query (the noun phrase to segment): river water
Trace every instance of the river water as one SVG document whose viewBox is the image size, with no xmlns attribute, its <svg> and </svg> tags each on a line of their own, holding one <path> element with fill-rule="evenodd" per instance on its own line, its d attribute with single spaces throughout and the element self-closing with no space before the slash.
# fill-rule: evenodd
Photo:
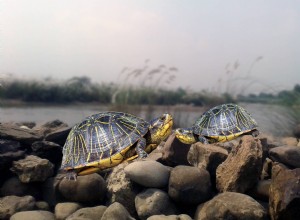
<svg viewBox="0 0 300 220">
<path fill-rule="evenodd" d="M 128 112 L 149 120 L 165 112 L 169 112 L 173 115 L 175 122 L 174 127 L 187 127 L 193 124 L 193 122 L 207 109 L 203 107 L 183 106 L 155 106 L 127 107 L 121 106 L 115 107 L 99 105 L 85 105 L 82 104 L 78 105 L 56 106 L 34 106 L 0 107 L 0 122 L 36 122 L 38 125 L 52 120 L 58 119 L 66 123 L 70 126 L 72 126 L 81 121 L 88 116 L 102 111 L 115 110 Z M 296 123 L 294 115 L 291 109 L 283 106 L 259 104 L 240 103 L 254 118 L 259 123 L 259 129 L 261 132 L 270 133 L 276 136 L 288 136 L 292 135 L 292 131 Z"/>
</svg>

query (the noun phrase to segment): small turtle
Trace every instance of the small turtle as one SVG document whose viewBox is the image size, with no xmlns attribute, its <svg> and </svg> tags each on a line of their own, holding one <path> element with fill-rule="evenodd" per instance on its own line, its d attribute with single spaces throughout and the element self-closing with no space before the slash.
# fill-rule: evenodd
<svg viewBox="0 0 300 220">
<path fill-rule="evenodd" d="M 166 113 L 159 117 L 148 122 L 131 114 L 119 112 L 102 112 L 88 117 L 80 123 L 74 126 L 71 130 L 68 136 L 65 144 L 63 148 L 63 156 L 61 169 L 68 172 L 69 179 L 78 175 L 85 175 L 116 166 L 123 161 L 135 159 L 137 157 L 143 158 L 154 149 L 157 147 L 160 142 L 168 137 L 172 131 L 173 121 L 172 116 Z"/>
<path fill-rule="evenodd" d="M 258 126 L 256 122 L 246 110 L 240 106 L 233 104 L 224 104 L 212 108 L 204 113 L 194 124 L 191 128 L 180 128 L 176 129 L 175 133 L 177 138 L 183 143 L 187 144 L 191 144 L 199 141 L 203 143 L 225 142 L 234 139 L 239 136 L 246 133 L 252 133 L 253 136 L 257 136 L 259 132 L 256 130 Z"/>
</svg>

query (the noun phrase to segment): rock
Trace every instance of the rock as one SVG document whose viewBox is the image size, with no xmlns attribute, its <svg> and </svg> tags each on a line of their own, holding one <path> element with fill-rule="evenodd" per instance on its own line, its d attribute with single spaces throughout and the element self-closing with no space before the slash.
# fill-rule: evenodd
<svg viewBox="0 0 300 220">
<path fill-rule="evenodd" d="M 17 212 L 31 210 L 33 210 L 35 206 L 35 199 L 31 196 L 17 197 L 19 196 L 5 196 L 7 197 L 0 198 L 0 219 L 8 219 L 14 214 Z"/>
<path fill-rule="evenodd" d="M 50 162 L 54 164 L 58 164 L 61 162 L 62 158 L 62 147 L 59 145 L 55 143 L 47 141 L 36 141 L 31 145 L 32 153 L 32 154 L 41 158 L 49 160 Z"/>
<path fill-rule="evenodd" d="M 5 139 L 7 139 L 17 141 L 31 145 L 34 141 L 37 141 L 42 139 L 42 136 L 35 131 L 30 129 L 23 129 L 18 127 L 18 126 L 11 124 L 0 124 L 0 138 Z"/>
<path fill-rule="evenodd" d="M 297 125 L 296 125 L 293 131 L 294 136 L 299 139 L 300 139 L 300 124 L 299 124 Z"/>
<path fill-rule="evenodd" d="M 11 220 L 55 220 L 55 218 L 54 214 L 48 211 L 45 211 L 39 210 L 37 211 L 25 211 L 19 212 L 13 215 L 10 219 Z"/>
<path fill-rule="evenodd" d="M 98 220 L 102 219 L 104 213 L 107 208 L 106 206 L 96 206 L 94 207 L 82 208 L 76 211 L 68 217 L 67 216 L 66 220 Z"/>
<path fill-rule="evenodd" d="M 272 171 L 272 179 L 269 192 L 270 196 L 269 201 L 269 208 L 270 214 L 272 219 L 280 219 L 289 220 L 300 219 L 300 182 L 299 184 L 300 178 L 300 168 L 298 168 L 291 170 L 288 169 L 283 165 L 277 163 L 273 166 Z"/>
<path fill-rule="evenodd" d="M 45 140 L 48 141 L 57 143 L 61 145 L 62 146 L 63 146 L 71 129 L 71 127 L 64 127 L 60 128 L 47 134 L 45 137 Z"/>
<path fill-rule="evenodd" d="M 15 173 L 19 176 L 20 181 L 24 183 L 35 182 L 40 182 L 45 181 L 48 177 L 52 176 L 54 172 L 53 167 L 54 169 L 54 166 L 51 162 L 46 159 L 42 159 L 36 156 L 30 155 L 23 159 L 13 162 L 13 166 L 10 170 Z"/>
<path fill-rule="evenodd" d="M 149 220 L 191 220 L 193 219 L 189 216 L 185 214 L 180 214 L 182 215 L 167 215 L 169 216 L 163 215 L 154 215 L 146 219 Z"/>
<path fill-rule="evenodd" d="M 239 219 L 264 220 L 266 217 L 266 212 L 264 208 L 259 203 L 249 196 L 244 194 L 233 192 L 225 192 L 216 196 L 209 201 L 203 204 L 199 205 L 194 218 L 196 220 L 204 220 L 227 219 Z"/>
<path fill-rule="evenodd" d="M 83 176 L 78 176 L 76 181 L 67 179 L 66 178 L 61 180 L 58 187 L 59 191 L 64 197 L 70 201 L 75 202 L 79 202 L 92 204 L 102 202 L 105 196 L 106 192 L 106 184 L 104 180 L 99 174 L 95 173 L 92 174 Z"/>
<path fill-rule="evenodd" d="M 47 179 L 42 185 L 42 194 L 43 200 L 47 202 L 48 203 L 50 207 L 54 207 L 58 202 L 62 200 L 62 196 L 59 192 L 58 190 L 58 186 L 63 177 L 58 175 L 56 177 L 52 177 Z"/>
<path fill-rule="evenodd" d="M 135 199 L 135 205 L 139 218 L 143 220 L 153 215 L 158 215 L 162 214 L 167 215 L 176 214 L 177 212 L 175 205 L 172 203 L 167 193 L 161 190 L 152 188 L 149 188 L 142 192 L 137 195 Z"/>
<path fill-rule="evenodd" d="M 282 147 L 278 147 L 270 149 L 269 154 L 270 158 L 274 161 L 276 161 L 295 168 L 300 168 L 300 148 L 296 146 L 280 146 Z"/>
<path fill-rule="evenodd" d="M 180 203 L 189 204 L 198 204 L 206 201 L 212 197 L 212 191 L 211 187 L 210 176 L 207 170 L 200 168 L 179 165 L 172 169 L 170 176 L 169 182 L 168 193 L 171 198 L 175 201 Z"/>
<path fill-rule="evenodd" d="M 16 141 L 0 139 L 0 171 L 9 169 L 13 161 L 23 158 L 24 158 L 25 154 L 25 152 L 26 151 L 22 150 L 20 143 Z"/>
<path fill-rule="evenodd" d="M 270 178 L 269 180 L 260 180 L 253 189 L 250 190 L 247 194 L 254 198 L 255 199 L 262 201 L 268 201 L 269 199 L 269 190 L 271 182 Z"/>
<path fill-rule="evenodd" d="M 228 154 L 226 150 L 221 147 L 210 144 L 203 144 L 200 142 L 196 142 L 198 143 L 193 144 L 190 149 L 188 153 L 187 158 L 188 162 L 192 165 L 199 168 L 203 168 L 208 170 L 211 176 L 215 176 L 217 167 L 227 158 Z"/>
<path fill-rule="evenodd" d="M 35 127 L 36 125 L 36 123 L 31 121 L 26 121 L 22 122 L 18 122 L 14 124 L 20 127 L 23 126 L 28 128 L 31 129 Z"/>
<path fill-rule="evenodd" d="M 82 207 L 79 203 L 65 202 L 63 203 L 58 203 L 55 207 L 55 216 L 57 220 L 63 220 L 65 219 L 76 211 L 82 208 Z"/>
<path fill-rule="evenodd" d="M 297 138 L 293 137 L 283 137 L 285 138 L 281 138 L 281 141 L 283 145 L 292 146 L 297 146 L 298 142 Z"/>
<path fill-rule="evenodd" d="M 271 159 L 267 158 L 264 160 L 263 167 L 260 177 L 261 180 L 270 179 L 271 179 L 271 173 L 273 162 Z"/>
<path fill-rule="evenodd" d="M 218 142 L 213 145 L 220 147 L 224 149 L 228 152 L 231 152 L 232 150 L 233 149 L 238 145 L 241 138 L 241 136 L 240 136 L 235 139 L 229 141 L 223 142 Z"/>
<path fill-rule="evenodd" d="M 18 177 L 11 177 L 4 182 L 1 189 L 1 195 L 3 196 L 7 196 L 11 195 L 20 196 L 30 195 L 36 198 L 37 200 L 40 196 L 40 187 L 36 184 L 32 184 L 22 183 L 19 179 Z"/>
<path fill-rule="evenodd" d="M 189 165 L 187 159 L 187 154 L 189 150 L 190 146 L 191 145 L 184 144 L 181 142 L 176 138 L 174 133 L 168 137 L 168 138 L 164 146 L 162 154 L 162 161 L 171 166 L 182 165 Z"/>
<path fill-rule="evenodd" d="M 35 205 L 38 210 L 49 211 L 50 211 L 50 207 L 48 203 L 44 201 L 37 201 L 35 204 Z"/>
<path fill-rule="evenodd" d="M 132 216 L 136 216 L 135 203 L 135 198 L 138 193 L 139 193 L 140 189 L 140 187 L 129 179 L 126 175 L 124 169 L 128 164 L 127 162 L 124 162 L 113 168 L 111 172 L 106 180 L 108 193 L 107 194 L 107 200 L 108 204 L 113 204 L 111 203 L 117 202 L 121 203 L 129 212 Z"/>
<path fill-rule="evenodd" d="M 129 212 L 126 209 L 123 205 L 117 202 L 116 202 L 112 204 L 104 211 L 102 218 L 100 219 L 103 220 L 110 220 L 114 219 L 123 220 L 134 220 L 134 218 L 130 216 Z"/>
<path fill-rule="evenodd" d="M 127 176 L 133 181 L 143 186 L 153 188 L 161 188 L 167 186 L 170 174 L 170 169 L 167 167 L 158 162 L 150 160 L 140 160 L 132 163 L 126 166 L 124 170 Z"/>
<path fill-rule="evenodd" d="M 262 167 L 262 146 L 259 140 L 255 139 L 249 135 L 243 136 L 239 145 L 232 151 L 224 162 L 217 168 L 216 173 L 216 181 L 217 189 L 221 192 L 228 191 L 239 192 L 243 193 L 252 188 L 258 181 L 261 173 Z"/>
</svg>

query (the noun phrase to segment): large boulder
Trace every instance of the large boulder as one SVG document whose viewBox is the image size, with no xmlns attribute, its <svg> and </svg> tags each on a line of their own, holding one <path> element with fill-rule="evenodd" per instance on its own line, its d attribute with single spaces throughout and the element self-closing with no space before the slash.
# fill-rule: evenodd
<svg viewBox="0 0 300 220">
<path fill-rule="evenodd" d="M 91 207 L 83 208 L 79 209 L 72 214 L 68 217 L 67 216 L 66 220 L 97 220 L 102 219 L 102 217 L 104 213 L 107 208 L 106 206 L 94 206 L 96 207 Z"/>
<path fill-rule="evenodd" d="M 92 174 L 83 176 L 78 176 L 76 181 L 65 178 L 61 180 L 58 187 L 59 191 L 68 201 L 77 202 L 87 203 L 92 204 L 101 202 L 104 200 L 106 193 L 106 184 L 104 180 L 99 174 L 95 173 Z"/>
<path fill-rule="evenodd" d="M 38 211 L 25 211 L 19 212 L 13 215 L 10 219 L 11 220 L 56 220 L 54 214 L 48 211 L 36 210 Z"/>
<path fill-rule="evenodd" d="M 205 220 L 226 219 L 237 219 L 266 220 L 266 212 L 262 205 L 249 196 L 244 194 L 233 192 L 225 192 L 216 196 L 209 201 L 203 204 L 199 205 L 194 218 L 196 220 Z"/>
<path fill-rule="evenodd" d="M 143 186 L 153 188 L 159 188 L 166 187 L 168 184 L 170 173 L 170 168 L 167 167 L 158 162 L 150 160 L 139 160 L 141 161 L 136 161 L 126 166 L 124 170 L 127 176 L 133 181 Z"/>
<path fill-rule="evenodd" d="M 35 208 L 35 199 L 31 196 L 26 196 L 22 197 L 16 196 L 5 196 L 7 197 L 0 198 L 0 219 L 8 219 L 14 214 L 17 212 L 23 211 L 32 210 Z"/>
<path fill-rule="evenodd" d="M 300 176 L 300 167 L 292 170 L 288 169 L 283 165 L 278 163 L 273 166 L 272 171 L 272 179 L 270 187 L 269 196 L 270 194 L 269 201 L 269 209 L 272 219 L 280 219 L 289 220 L 300 219 L 300 182 L 299 184 Z"/>
<path fill-rule="evenodd" d="M 167 193 L 161 190 L 152 188 L 149 188 L 142 192 L 137 195 L 135 199 L 135 204 L 138 215 L 140 219 L 144 220 L 153 215 L 157 215 L 162 214 L 167 215 L 176 214 L 177 212 L 175 205 L 173 203 L 170 199 Z"/>
<path fill-rule="evenodd" d="M 243 193 L 252 188 L 258 181 L 261 173 L 262 167 L 262 157 L 263 153 L 262 146 L 259 140 L 254 138 L 249 135 L 243 136 L 239 145 L 234 149 L 230 153 L 226 160 L 217 168 L 216 175 L 216 181 L 217 189 L 221 192 L 230 191 Z"/>
<path fill-rule="evenodd" d="M 175 201 L 179 203 L 188 204 L 198 204 L 206 201 L 212 197 L 212 192 L 210 176 L 209 172 L 203 168 L 199 168 L 188 166 L 179 165 L 172 169 L 170 176 L 169 182 L 168 193 L 171 198 Z"/>
<path fill-rule="evenodd" d="M 282 163 L 288 166 L 290 166 L 294 168 L 300 168 L 300 147 L 294 146 L 282 146 L 280 147 L 276 147 L 269 150 L 269 155 L 272 160 L 275 161 Z"/>
<path fill-rule="evenodd" d="M 108 207 L 107 208 L 104 212 L 102 217 L 101 220 L 110 220 L 114 219 L 123 220 L 135 220 L 126 209 L 123 205 L 117 202 L 113 203 Z"/>
</svg>

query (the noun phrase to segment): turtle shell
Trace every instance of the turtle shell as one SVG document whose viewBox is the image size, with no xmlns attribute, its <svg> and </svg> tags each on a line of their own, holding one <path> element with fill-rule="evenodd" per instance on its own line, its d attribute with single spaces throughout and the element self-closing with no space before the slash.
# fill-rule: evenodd
<svg viewBox="0 0 300 220">
<path fill-rule="evenodd" d="M 257 123 L 245 109 L 235 104 L 224 104 L 215 107 L 207 111 L 197 120 L 193 126 L 193 131 L 195 134 L 209 137 L 216 136 L 226 136 L 235 134 L 240 133 L 244 133 L 248 132 L 257 128 Z"/>
<path fill-rule="evenodd" d="M 85 167 L 96 162 L 111 157 L 117 153 L 119 153 L 124 149 L 131 146 L 139 140 L 139 139 L 146 134 L 149 128 L 150 124 L 142 119 L 127 113 L 117 112 L 105 112 L 90 116 L 72 128 L 68 136 L 65 144 L 63 148 L 63 156 L 61 169 L 71 169 Z"/>
</svg>

